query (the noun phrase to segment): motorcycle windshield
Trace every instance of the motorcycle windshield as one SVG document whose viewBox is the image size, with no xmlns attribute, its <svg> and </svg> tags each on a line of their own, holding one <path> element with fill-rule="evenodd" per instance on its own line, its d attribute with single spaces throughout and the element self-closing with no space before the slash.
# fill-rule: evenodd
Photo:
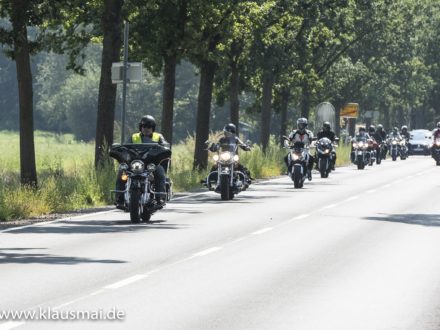
<svg viewBox="0 0 440 330">
<path fill-rule="evenodd" d="M 237 149 L 237 144 L 220 144 L 220 151 L 223 152 L 230 152 L 235 153 Z"/>
<path fill-rule="evenodd" d="M 159 144 L 155 143 L 146 143 L 144 144 L 129 144 L 119 145 L 113 146 L 110 152 L 110 156 L 114 158 L 121 163 L 129 163 L 135 160 L 142 160 L 146 164 L 153 163 L 158 166 L 162 161 L 171 157 L 171 150 Z"/>
</svg>

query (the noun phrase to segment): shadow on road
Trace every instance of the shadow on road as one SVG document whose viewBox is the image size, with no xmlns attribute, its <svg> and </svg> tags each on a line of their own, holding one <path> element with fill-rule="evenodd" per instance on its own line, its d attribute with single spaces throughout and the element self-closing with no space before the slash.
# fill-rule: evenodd
<svg viewBox="0 0 440 330">
<path fill-rule="evenodd" d="M 9 264 L 13 263 L 20 264 L 33 264 L 37 263 L 44 264 L 67 265 L 71 265 L 85 263 L 126 263 L 126 261 L 119 260 L 105 259 L 93 259 L 78 257 L 62 256 L 50 255 L 52 254 L 36 253 L 22 252 L 20 251 L 37 250 L 46 250 L 43 248 L 0 248 L 0 264 Z"/>
<path fill-rule="evenodd" d="M 8 232 L 8 234 L 21 234 L 25 233 L 36 234 L 96 234 L 115 233 L 132 232 L 145 231 L 151 229 L 168 229 L 173 230 L 188 227 L 187 225 L 169 224 L 171 223 L 163 224 L 164 220 L 145 222 L 134 224 L 127 220 L 109 220 L 67 221 L 57 222 L 52 225 L 44 226 L 33 226 Z"/>
<path fill-rule="evenodd" d="M 368 220 L 381 221 L 394 222 L 410 224 L 426 226 L 440 226 L 440 215 L 432 214 L 390 214 L 382 216 L 374 217 L 365 217 L 364 219 Z"/>
</svg>

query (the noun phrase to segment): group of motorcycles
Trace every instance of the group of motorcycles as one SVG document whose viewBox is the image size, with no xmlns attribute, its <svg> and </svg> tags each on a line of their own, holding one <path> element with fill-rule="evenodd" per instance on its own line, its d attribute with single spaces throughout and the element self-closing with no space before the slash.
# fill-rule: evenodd
<svg viewBox="0 0 440 330">
<path fill-rule="evenodd" d="M 110 156 L 116 159 L 121 164 L 119 168 L 123 171 L 122 178 L 126 183 L 126 189 L 118 192 L 124 195 L 125 210 L 129 212 L 131 221 L 135 223 L 142 221 L 148 221 L 153 213 L 162 208 L 158 202 L 154 174 L 157 166 L 168 162 L 171 157 L 171 149 L 155 143 L 148 144 L 129 144 L 113 146 L 110 152 Z M 239 163 L 239 157 L 236 144 L 220 145 L 213 157 L 215 164 L 206 178 L 203 182 L 209 189 L 220 194 L 222 200 L 232 200 L 236 194 L 246 190 L 251 183 L 250 172 Z M 333 169 L 336 145 L 326 137 L 313 141 L 311 145 L 306 145 L 302 142 L 291 143 L 285 136 L 285 148 L 290 150 L 287 156 L 288 168 L 288 174 L 294 184 L 294 188 L 302 188 L 307 177 L 308 166 L 310 159 L 310 148 L 316 148 L 315 163 L 321 178 L 327 178 Z M 375 163 L 380 164 L 386 157 L 388 152 L 394 162 L 399 157 L 404 161 L 408 156 L 408 148 L 406 139 L 391 138 L 379 144 L 373 139 L 355 137 L 352 142 L 351 160 L 360 170 Z M 432 156 L 440 166 L 440 138 L 434 142 Z M 172 182 L 167 177 L 166 184 L 165 200 L 169 201 L 172 195 Z"/>
<path fill-rule="evenodd" d="M 360 170 L 364 169 L 366 165 L 371 166 L 375 163 L 379 165 L 386 157 L 388 152 L 393 162 L 396 161 L 399 156 L 401 160 L 405 160 L 408 156 L 408 143 L 405 138 L 390 137 L 386 140 L 379 143 L 371 138 L 356 136 L 358 137 L 353 138 L 351 142 L 352 143 L 351 160 L 357 167 Z"/>
</svg>

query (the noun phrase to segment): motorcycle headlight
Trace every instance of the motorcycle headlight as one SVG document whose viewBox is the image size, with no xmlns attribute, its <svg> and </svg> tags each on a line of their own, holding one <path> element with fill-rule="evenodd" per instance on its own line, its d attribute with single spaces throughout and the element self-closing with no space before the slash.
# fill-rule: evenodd
<svg viewBox="0 0 440 330">
<path fill-rule="evenodd" d="M 327 154 L 331 151 L 329 149 L 325 149 L 324 152 L 326 154 Z"/>
<path fill-rule="evenodd" d="M 436 146 L 440 146 L 440 141 L 436 141 L 435 144 Z"/>
<path fill-rule="evenodd" d="M 133 172 L 141 172 L 143 171 L 145 167 L 143 162 L 138 160 L 136 160 L 131 163 L 130 167 Z"/>
<path fill-rule="evenodd" d="M 213 156 L 213 159 L 216 163 L 219 159 L 219 154 L 218 156 L 217 154 Z"/>
<path fill-rule="evenodd" d="M 152 163 L 151 163 L 147 165 L 147 170 L 151 172 L 154 172 L 156 168 L 156 165 Z"/>
<path fill-rule="evenodd" d="M 239 160 L 239 156 L 238 155 L 234 155 L 233 158 L 234 162 L 238 162 Z"/>
<path fill-rule="evenodd" d="M 358 148 L 358 144 L 357 143 L 353 143 L 352 147 L 353 145 L 353 148 Z"/>
<path fill-rule="evenodd" d="M 224 152 L 220 154 L 220 159 L 225 162 L 230 161 L 232 157 L 230 152 Z"/>
<path fill-rule="evenodd" d="M 296 161 L 300 159 L 301 158 L 300 155 L 299 155 L 295 153 L 291 153 L 291 159 L 294 161 Z"/>
<path fill-rule="evenodd" d="M 397 141 L 393 140 L 392 143 L 394 145 L 398 144 L 397 143 Z"/>
</svg>

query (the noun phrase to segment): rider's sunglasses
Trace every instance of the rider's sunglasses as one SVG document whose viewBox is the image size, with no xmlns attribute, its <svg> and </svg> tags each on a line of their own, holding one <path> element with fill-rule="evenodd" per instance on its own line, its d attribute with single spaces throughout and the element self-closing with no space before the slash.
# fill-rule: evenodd
<svg viewBox="0 0 440 330">
<path fill-rule="evenodd" d="M 150 124 L 142 124 L 141 127 L 146 128 L 152 128 L 154 127 Z"/>
</svg>

